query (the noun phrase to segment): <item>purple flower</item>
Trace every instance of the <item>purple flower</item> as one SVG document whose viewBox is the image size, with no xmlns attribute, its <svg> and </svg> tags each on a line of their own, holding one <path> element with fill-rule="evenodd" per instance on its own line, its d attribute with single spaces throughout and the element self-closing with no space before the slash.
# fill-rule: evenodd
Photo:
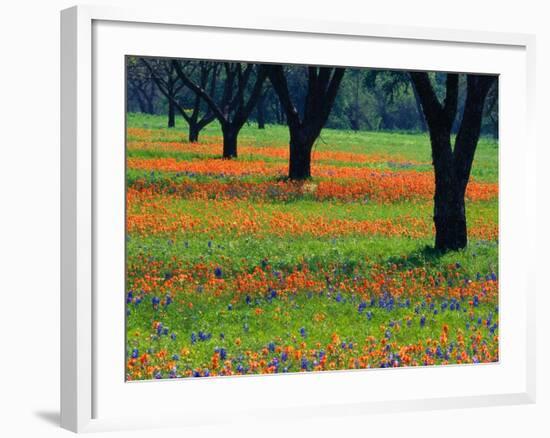
<svg viewBox="0 0 550 438">
<path fill-rule="evenodd" d="M 215 268 L 214 272 L 215 276 L 217 279 L 221 279 L 223 276 L 223 272 L 221 268 L 219 266 Z"/>
<path fill-rule="evenodd" d="M 156 296 L 155 295 L 152 299 L 152 304 L 154 309 L 156 309 L 158 306 L 160 302 L 160 298 Z"/>
<path fill-rule="evenodd" d="M 426 322 L 426 318 L 425 315 L 422 315 L 422 316 L 420 320 L 420 326 L 423 327 L 424 327 Z"/>
</svg>

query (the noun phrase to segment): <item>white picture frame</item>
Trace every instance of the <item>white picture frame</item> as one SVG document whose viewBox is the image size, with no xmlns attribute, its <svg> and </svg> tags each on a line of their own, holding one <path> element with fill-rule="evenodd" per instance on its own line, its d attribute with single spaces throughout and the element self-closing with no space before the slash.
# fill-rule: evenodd
<svg viewBox="0 0 550 438">
<path fill-rule="evenodd" d="M 248 17 L 230 21 L 212 14 L 207 17 L 189 15 L 186 11 L 136 10 L 79 5 L 61 12 L 61 427 L 77 432 L 197 424 L 266 415 L 267 409 L 277 409 L 277 414 L 294 418 L 376 412 L 531 403 L 535 400 L 535 347 L 534 270 L 529 262 L 535 255 L 535 216 L 535 203 L 534 78 L 535 36 L 526 35 L 380 25 L 300 20 L 289 17 Z M 364 61 L 350 64 L 349 55 L 338 49 L 343 43 L 358 47 L 371 47 L 378 59 L 373 67 L 500 73 L 505 83 L 501 100 L 502 143 L 500 153 L 501 205 L 500 216 L 502 284 L 501 361 L 495 365 L 445 367 L 444 371 L 434 368 L 352 371 L 304 375 L 251 377 L 202 379 L 185 382 L 147 382 L 127 384 L 118 368 L 124 365 L 119 344 L 122 298 L 119 305 L 101 291 L 114 278 L 116 287 L 120 286 L 121 247 L 108 242 L 118 241 L 123 203 L 119 190 L 111 190 L 123 173 L 123 133 L 119 129 L 125 113 L 119 114 L 124 84 L 116 79 L 108 88 L 102 84 L 106 76 L 120 78 L 121 54 L 218 58 L 247 60 L 299 62 L 307 56 L 307 62 L 367 66 Z M 180 394 L 180 404 L 169 411 L 148 406 L 147 413 L 118 408 L 141 394 L 164 397 L 168 403 Z M 225 411 L 213 402 L 207 416 L 192 411 L 193 405 L 199 405 L 218 392 L 224 395 L 235 394 L 241 404 Z M 183 53 L 163 44 L 179 32 L 196 33 L 195 51 Z M 375 382 L 413 381 L 410 388 L 391 388 L 385 397 Z M 298 389 L 308 395 L 298 403 L 285 401 L 282 387 Z M 272 395 L 273 405 L 258 406 L 259 388 Z M 212 41 L 233 40 L 240 49 L 216 48 Z M 399 62 L 391 59 L 377 45 L 393 50 L 401 50 Z M 518 168 L 515 185 L 507 184 L 514 163 Z M 437 383 L 449 378 L 459 380 L 447 390 Z M 423 53 L 430 63 L 415 64 L 414 53 Z M 263 55 L 254 39 L 274 50 Z M 368 374 L 369 393 L 353 390 L 362 386 Z M 433 388 L 421 389 L 420 384 L 433 378 Z M 328 389 L 330 397 L 324 399 L 315 391 Z M 106 140 L 115 146 L 107 151 L 100 147 Z M 104 69 L 114 58 L 117 71 Z M 523 229 L 521 238 L 513 233 L 518 226 Z M 140 38 L 147 31 L 148 48 Z M 522 142 L 522 148 L 513 149 L 510 144 Z M 459 379 L 472 379 L 470 387 Z M 283 55 L 282 48 L 296 47 Z M 504 105 L 514 101 L 513 110 Z M 314 49 L 322 42 L 324 50 Z M 237 44 L 248 40 L 247 47 Z M 326 50 L 334 42 L 334 51 Z M 512 321 L 517 327 L 512 333 Z"/>
</svg>

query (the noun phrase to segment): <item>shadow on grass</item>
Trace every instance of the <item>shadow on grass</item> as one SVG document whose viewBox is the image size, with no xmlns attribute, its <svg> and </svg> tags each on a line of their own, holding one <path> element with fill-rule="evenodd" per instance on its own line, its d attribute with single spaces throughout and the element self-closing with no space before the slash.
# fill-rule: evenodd
<svg viewBox="0 0 550 438">
<path fill-rule="evenodd" d="M 392 256 L 387 259 L 388 263 L 393 263 L 404 268 L 414 268 L 429 265 L 433 265 L 437 263 L 439 259 L 449 253 L 434 248 L 434 247 L 426 245 L 423 249 L 417 250 L 405 256 Z"/>
</svg>

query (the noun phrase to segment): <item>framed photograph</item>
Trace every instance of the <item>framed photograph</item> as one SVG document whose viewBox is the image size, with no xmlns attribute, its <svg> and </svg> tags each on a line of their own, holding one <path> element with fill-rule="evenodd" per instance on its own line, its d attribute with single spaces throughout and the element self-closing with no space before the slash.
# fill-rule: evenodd
<svg viewBox="0 0 550 438">
<path fill-rule="evenodd" d="M 392 411 L 529 403 L 534 401 L 534 363 L 535 145 L 533 140 L 534 36 L 508 34 L 255 17 L 230 22 L 214 16 L 196 17 L 177 11 L 141 11 L 81 6 L 61 11 L 62 157 L 61 426 L 76 432 L 225 422 L 276 414 L 290 418 Z"/>
</svg>

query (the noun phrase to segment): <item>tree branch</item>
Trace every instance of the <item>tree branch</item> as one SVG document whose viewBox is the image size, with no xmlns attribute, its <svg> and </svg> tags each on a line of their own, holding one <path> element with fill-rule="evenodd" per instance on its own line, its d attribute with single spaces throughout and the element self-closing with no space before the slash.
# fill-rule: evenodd
<svg viewBox="0 0 550 438">
<path fill-rule="evenodd" d="M 178 76 L 183 83 L 194 92 L 199 95 L 205 101 L 221 124 L 225 124 L 227 120 L 224 114 L 220 108 L 216 104 L 209 94 L 203 89 L 194 83 L 184 72 L 181 68 L 178 62 L 174 60 L 174 67 Z"/>
</svg>

